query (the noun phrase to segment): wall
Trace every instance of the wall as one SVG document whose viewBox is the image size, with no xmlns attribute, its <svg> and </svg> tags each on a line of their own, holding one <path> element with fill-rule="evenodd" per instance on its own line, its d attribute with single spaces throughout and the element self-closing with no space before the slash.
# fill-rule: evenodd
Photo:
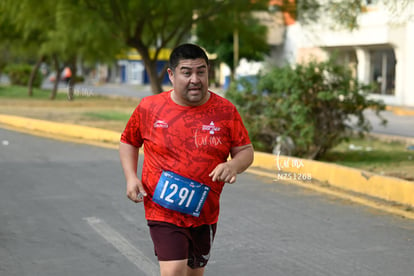
<svg viewBox="0 0 414 276">
<path fill-rule="evenodd" d="M 359 80 L 366 83 L 371 82 L 371 68 L 370 57 L 371 50 L 380 49 L 393 49 L 396 58 L 395 73 L 395 86 L 394 95 L 389 95 L 371 94 L 372 98 L 383 100 L 387 105 L 396 105 L 410 107 L 414 107 L 414 78 L 410 76 L 414 69 L 414 32 L 414 23 L 411 21 L 400 22 L 397 24 L 391 23 L 389 15 L 387 11 L 379 9 L 374 9 L 369 12 L 364 14 L 360 18 L 360 25 L 359 29 L 352 31 L 345 30 L 339 31 L 331 31 L 320 25 L 307 26 L 302 28 L 302 40 L 298 52 L 297 60 L 300 62 L 306 60 L 311 54 L 323 59 L 320 49 L 355 51 L 357 59 L 357 75 Z"/>
</svg>

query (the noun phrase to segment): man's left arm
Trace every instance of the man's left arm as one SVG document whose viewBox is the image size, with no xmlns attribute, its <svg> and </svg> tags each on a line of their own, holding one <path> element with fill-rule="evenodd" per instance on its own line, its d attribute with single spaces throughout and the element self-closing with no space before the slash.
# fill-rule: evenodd
<svg viewBox="0 0 414 276">
<path fill-rule="evenodd" d="M 231 184 L 235 182 L 237 177 L 237 174 L 241 173 L 247 169 L 252 163 L 254 158 L 254 150 L 252 144 L 232 148 L 230 153 L 232 158 L 226 162 L 217 165 L 215 169 L 211 172 L 209 176 L 212 177 L 212 181 L 223 181 Z"/>
</svg>

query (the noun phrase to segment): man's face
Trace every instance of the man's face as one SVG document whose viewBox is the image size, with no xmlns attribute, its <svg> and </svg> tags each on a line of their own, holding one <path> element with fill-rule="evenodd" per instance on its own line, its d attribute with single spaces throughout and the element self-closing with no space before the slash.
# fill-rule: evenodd
<svg viewBox="0 0 414 276">
<path fill-rule="evenodd" d="M 209 98 L 208 87 L 208 66 L 205 60 L 201 58 L 196 59 L 185 59 L 180 61 L 175 70 L 168 69 L 169 79 L 173 85 L 174 93 L 173 99 L 179 104 L 185 106 L 197 106 L 206 102 Z"/>
</svg>

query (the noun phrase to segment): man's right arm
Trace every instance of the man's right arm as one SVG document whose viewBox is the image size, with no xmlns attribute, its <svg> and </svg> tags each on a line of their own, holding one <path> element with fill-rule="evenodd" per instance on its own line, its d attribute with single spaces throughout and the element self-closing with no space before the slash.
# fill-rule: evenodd
<svg viewBox="0 0 414 276">
<path fill-rule="evenodd" d="M 127 185 L 126 189 L 127 197 L 131 200 L 137 203 L 143 201 L 143 197 L 139 198 L 138 195 L 140 193 L 144 196 L 146 196 L 146 192 L 143 188 L 142 182 L 139 179 L 137 175 L 137 169 L 139 152 L 139 148 L 132 145 L 121 142 L 119 148 L 120 159 Z"/>
</svg>

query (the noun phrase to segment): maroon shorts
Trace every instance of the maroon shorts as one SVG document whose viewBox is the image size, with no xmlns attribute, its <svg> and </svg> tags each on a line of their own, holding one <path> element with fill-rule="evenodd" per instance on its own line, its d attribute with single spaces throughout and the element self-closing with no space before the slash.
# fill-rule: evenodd
<svg viewBox="0 0 414 276">
<path fill-rule="evenodd" d="M 198 268 L 203 267 L 207 264 L 210 255 L 210 251 L 214 238 L 217 224 L 209 225 L 204 225 L 197 227 L 182 228 L 170 223 L 155 221 L 148 221 L 150 232 L 154 245 L 155 254 L 158 258 L 159 261 L 183 260 L 188 258 L 188 266 L 192 268 Z"/>
</svg>

